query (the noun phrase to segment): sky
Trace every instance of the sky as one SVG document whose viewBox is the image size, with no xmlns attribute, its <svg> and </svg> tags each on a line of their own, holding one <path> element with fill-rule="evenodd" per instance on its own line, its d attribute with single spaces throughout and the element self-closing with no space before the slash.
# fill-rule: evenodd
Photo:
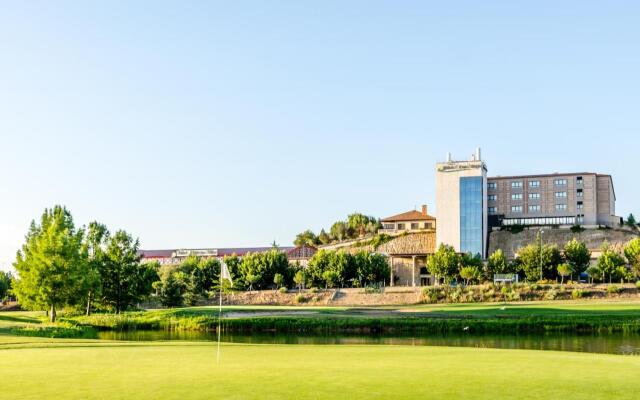
<svg viewBox="0 0 640 400">
<path fill-rule="evenodd" d="M 60 204 L 68 206 L 78 227 L 97 219 L 112 230 L 123 229 L 140 238 L 142 249 L 254 246 L 290 245 L 297 233 L 308 228 L 318 231 L 355 210 L 382 218 L 426 204 L 435 215 L 434 166 L 450 151 L 456 159 L 465 159 L 480 145 L 491 175 L 590 171 L 614 175 L 618 215 L 640 214 L 637 155 L 640 144 L 640 1 L 450 1 L 237 1 L 189 1 L 3 2 L 0 16 L 0 268 L 9 270 L 32 219 L 39 218 L 45 208 Z"/>
</svg>

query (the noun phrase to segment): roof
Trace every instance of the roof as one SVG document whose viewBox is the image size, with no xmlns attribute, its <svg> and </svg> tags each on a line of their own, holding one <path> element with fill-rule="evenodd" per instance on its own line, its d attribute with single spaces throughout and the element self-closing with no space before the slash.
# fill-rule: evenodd
<svg viewBox="0 0 640 400">
<path fill-rule="evenodd" d="M 409 211 L 389 217 L 385 218 L 380 221 L 384 222 L 407 221 L 426 220 L 435 220 L 436 218 L 428 214 L 423 214 L 422 212 L 414 210 Z"/>
<path fill-rule="evenodd" d="M 249 247 L 227 248 L 217 248 L 217 257 L 229 256 L 234 254 L 238 256 L 242 256 L 248 253 L 259 253 L 268 251 L 272 249 L 272 245 L 267 247 Z M 139 253 L 143 258 L 171 258 L 174 252 L 178 250 L 200 250 L 198 249 L 164 249 L 162 250 L 140 250 Z M 285 246 L 283 247 L 278 247 L 278 250 L 285 252 L 289 252 L 296 248 L 291 246 Z"/>
<path fill-rule="evenodd" d="M 574 173 L 562 173 L 540 174 L 523 175 L 501 176 L 493 176 L 486 178 L 490 180 L 495 179 L 513 179 L 534 178 L 557 177 L 568 176 L 592 175 L 602 176 L 606 176 L 608 175 L 599 174 L 592 172 L 576 172 Z"/>
</svg>

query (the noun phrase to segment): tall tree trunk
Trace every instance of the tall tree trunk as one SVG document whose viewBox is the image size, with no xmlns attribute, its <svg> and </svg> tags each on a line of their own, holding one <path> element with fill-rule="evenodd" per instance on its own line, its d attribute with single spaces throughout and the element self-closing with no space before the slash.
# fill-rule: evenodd
<svg viewBox="0 0 640 400">
<path fill-rule="evenodd" d="M 86 310 L 86 314 L 88 317 L 91 313 L 91 304 L 92 292 L 90 291 L 89 290 L 88 297 Z"/>
<path fill-rule="evenodd" d="M 56 312 L 55 305 L 53 304 L 51 304 L 50 315 L 50 321 L 51 323 L 55 323 L 56 319 Z"/>
</svg>

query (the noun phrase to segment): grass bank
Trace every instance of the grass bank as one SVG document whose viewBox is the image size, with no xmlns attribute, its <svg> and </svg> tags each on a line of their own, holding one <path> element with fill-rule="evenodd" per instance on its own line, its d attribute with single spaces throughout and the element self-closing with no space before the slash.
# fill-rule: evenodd
<svg viewBox="0 0 640 400">
<path fill-rule="evenodd" d="M 295 345 L 222 345 L 220 365 L 216 364 L 216 344 L 204 342 L 171 342 L 137 343 L 0 337 L 0 368 L 3 378 L 2 393 L 5 398 L 33 399 L 52 398 L 68 400 L 83 399 L 202 399 L 214 397 L 228 399 L 293 399 L 344 398 L 346 392 L 350 399 L 449 399 L 459 398 L 478 400 L 502 398 L 535 399 L 636 399 L 640 388 L 640 357 L 515 350 L 407 346 Z"/>
</svg>

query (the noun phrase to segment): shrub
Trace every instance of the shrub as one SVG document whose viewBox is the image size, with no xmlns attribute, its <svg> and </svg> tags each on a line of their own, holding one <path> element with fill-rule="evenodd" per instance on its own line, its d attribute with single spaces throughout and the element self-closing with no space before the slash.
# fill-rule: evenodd
<svg viewBox="0 0 640 400">
<path fill-rule="evenodd" d="M 637 283 L 635 284 L 638 289 L 640 289 L 640 280 L 635 282 Z"/>
<path fill-rule="evenodd" d="M 583 297 L 584 295 L 584 291 L 579 289 L 574 289 L 571 294 L 573 299 L 579 299 Z"/>
<path fill-rule="evenodd" d="M 283 294 L 287 293 L 288 291 L 289 290 L 285 287 L 282 287 L 278 289 L 279 292 Z"/>
<path fill-rule="evenodd" d="M 580 233 L 584 231 L 585 230 L 582 226 L 578 225 L 573 225 L 570 229 L 572 233 Z"/>
<path fill-rule="evenodd" d="M 622 290 L 619 286 L 613 285 L 609 285 L 607 288 L 607 293 L 612 294 L 617 294 L 621 292 Z"/>
<path fill-rule="evenodd" d="M 553 289 L 550 289 L 545 293 L 544 298 L 547 300 L 554 300 L 558 297 L 558 293 L 557 290 Z"/>
<path fill-rule="evenodd" d="M 320 292 L 319 291 L 317 287 L 312 287 L 311 289 L 310 287 L 310 292 L 315 294 L 316 293 Z"/>
<path fill-rule="evenodd" d="M 294 298 L 294 302 L 299 304 L 300 303 L 304 303 L 308 300 L 307 299 L 303 294 L 299 294 Z"/>
<path fill-rule="evenodd" d="M 423 296 L 423 301 L 427 303 L 437 303 L 440 295 L 440 291 L 438 287 L 435 287 L 429 286 L 424 288 L 422 292 Z"/>
</svg>

